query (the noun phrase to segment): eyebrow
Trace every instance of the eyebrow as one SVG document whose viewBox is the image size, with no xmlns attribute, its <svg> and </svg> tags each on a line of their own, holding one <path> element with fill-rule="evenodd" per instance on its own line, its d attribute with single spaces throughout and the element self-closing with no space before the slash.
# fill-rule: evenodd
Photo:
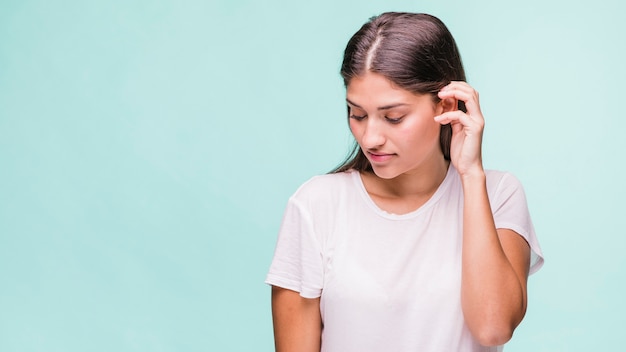
<svg viewBox="0 0 626 352">
<path fill-rule="evenodd" d="M 379 107 L 376 109 L 380 111 L 383 110 L 387 110 L 398 107 L 403 106 L 409 105 L 410 104 L 402 103 L 395 103 L 397 104 L 392 104 L 384 106 Z M 346 102 L 349 104 L 362 109 L 362 107 L 352 102 L 348 99 L 346 99 Z"/>
</svg>

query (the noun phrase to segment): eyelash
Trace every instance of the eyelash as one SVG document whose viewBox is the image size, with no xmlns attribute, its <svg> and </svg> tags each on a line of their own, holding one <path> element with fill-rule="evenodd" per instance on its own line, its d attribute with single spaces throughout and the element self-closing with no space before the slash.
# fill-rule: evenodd
<svg viewBox="0 0 626 352">
<path fill-rule="evenodd" d="M 401 122 L 403 117 L 397 118 L 392 118 L 394 119 L 386 117 L 384 118 L 389 122 L 393 124 L 397 124 Z"/>
<path fill-rule="evenodd" d="M 402 121 L 403 117 L 397 118 L 391 118 L 385 117 L 385 118 L 389 123 L 394 124 L 398 124 Z M 361 121 L 367 117 L 367 115 L 361 116 L 355 115 L 351 115 L 348 117 L 357 121 Z"/>
<path fill-rule="evenodd" d="M 365 119 L 366 115 L 364 116 L 352 115 L 352 114 L 348 117 L 351 119 L 353 119 L 357 121 L 363 121 L 361 120 Z"/>
</svg>

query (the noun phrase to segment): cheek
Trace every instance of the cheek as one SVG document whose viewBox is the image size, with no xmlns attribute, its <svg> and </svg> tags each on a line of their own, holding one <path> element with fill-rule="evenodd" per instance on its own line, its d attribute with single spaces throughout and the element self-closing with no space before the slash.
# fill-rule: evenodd
<svg viewBox="0 0 626 352">
<path fill-rule="evenodd" d="M 358 124 L 355 120 L 350 118 L 349 121 L 349 127 L 352 134 L 355 138 L 358 136 L 359 129 L 359 125 Z"/>
<path fill-rule="evenodd" d="M 405 140 L 416 141 L 427 141 L 436 137 L 439 137 L 440 124 L 433 120 L 427 118 L 423 119 L 416 119 L 411 125 L 407 125 L 405 129 L 404 127 L 400 132 Z"/>
</svg>

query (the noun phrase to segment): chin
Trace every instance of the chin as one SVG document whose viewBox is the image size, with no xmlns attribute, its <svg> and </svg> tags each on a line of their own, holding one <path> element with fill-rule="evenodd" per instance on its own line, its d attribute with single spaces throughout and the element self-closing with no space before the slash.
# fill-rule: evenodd
<svg viewBox="0 0 626 352">
<path fill-rule="evenodd" d="M 393 179 L 400 175 L 400 173 L 394 170 L 388 170 L 390 169 L 372 167 L 373 171 L 374 174 L 378 177 L 384 179 Z"/>
</svg>

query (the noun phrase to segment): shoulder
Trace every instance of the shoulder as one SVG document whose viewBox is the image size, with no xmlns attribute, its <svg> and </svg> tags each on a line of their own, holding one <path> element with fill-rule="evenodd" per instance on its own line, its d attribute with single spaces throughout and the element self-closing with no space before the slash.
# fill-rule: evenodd
<svg viewBox="0 0 626 352">
<path fill-rule="evenodd" d="M 485 171 L 487 191 L 488 191 L 490 197 L 508 190 L 517 190 L 515 189 L 524 190 L 521 183 L 516 176 L 509 172 L 505 171 L 490 169 L 486 169 Z M 456 170 L 452 170 L 453 179 L 452 183 L 456 185 L 454 189 L 461 191 L 461 182 L 459 174 Z"/>
<path fill-rule="evenodd" d="M 334 198 L 351 191 L 351 190 L 355 189 L 354 176 L 356 171 L 346 171 L 337 173 L 320 175 L 314 176 L 301 185 L 292 196 L 292 200 L 306 203 L 310 202 L 325 201 L 330 201 Z"/>
<path fill-rule="evenodd" d="M 494 170 L 485 170 L 487 186 L 489 193 L 496 193 L 505 192 L 508 190 L 522 190 L 523 188 L 521 183 L 517 177 L 511 173 L 506 171 Z"/>
<path fill-rule="evenodd" d="M 519 213 L 527 213 L 527 201 L 524 189 L 518 178 L 509 172 L 493 170 L 486 171 L 487 181 L 487 190 L 493 212 L 497 213 L 503 209 L 509 209 Z"/>
</svg>

